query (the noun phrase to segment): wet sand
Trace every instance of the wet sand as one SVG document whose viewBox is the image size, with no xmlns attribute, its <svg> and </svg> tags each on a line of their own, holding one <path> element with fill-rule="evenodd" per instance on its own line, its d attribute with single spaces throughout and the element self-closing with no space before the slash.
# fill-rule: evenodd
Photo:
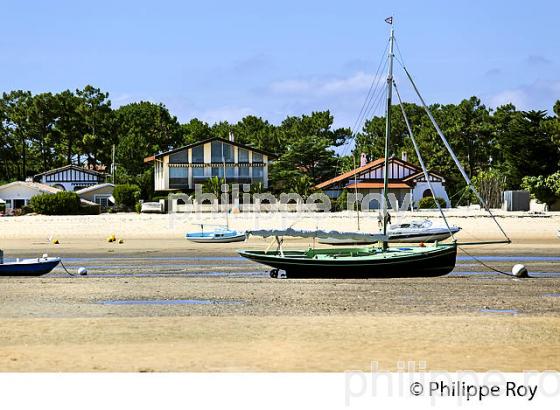
<svg viewBox="0 0 560 410">
<path fill-rule="evenodd" d="M 539 272 L 539 278 L 519 280 L 493 273 L 461 253 L 454 273 L 445 277 L 426 279 L 345 280 L 273 280 L 267 277 L 266 268 L 237 257 L 234 249 L 266 246 L 265 242 L 251 239 L 248 243 L 211 246 L 188 243 L 180 237 L 165 237 L 149 240 L 129 235 L 123 244 L 108 244 L 103 238 L 67 235 L 58 246 L 50 244 L 41 236 L 3 240 L 6 257 L 36 255 L 44 252 L 63 256 L 70 273 L 85 265 L 90 273 L 85 277 L 70 277 L 60 268 L 41 278 L 0 278 L 0 371 L 341 371 L 354 369 L 369 370 L 375 360 L 380 370 L 397 370 L 403 361 L 425 362 L 426 370 L 512 370 L 560 370 L 560 243 L 537 233 L 514 237 L 514 245 L 474 247 L 468 250 L 495 268 L 509 271 L 518 258 L 533 272 Z M 302 246 L 306 241 L 296 240 L 287 245 Z M 549 225 L 542 223 L 541 232 Z"/>
</svg>

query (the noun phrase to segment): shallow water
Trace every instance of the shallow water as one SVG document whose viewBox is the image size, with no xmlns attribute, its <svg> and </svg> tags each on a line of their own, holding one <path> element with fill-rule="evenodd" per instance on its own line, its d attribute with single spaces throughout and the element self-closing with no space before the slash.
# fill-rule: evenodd
<svg viewBox="0 0 560 410">
<path fill-rule="evenodd" d="M 516 309 L 495 309 L 487 308 L 483 308 L 479 310 L 482 313 L 492 313 L 507 314 L 511 314 L 515 315 L 518 314 L 518 310 Z"/>
</svg>

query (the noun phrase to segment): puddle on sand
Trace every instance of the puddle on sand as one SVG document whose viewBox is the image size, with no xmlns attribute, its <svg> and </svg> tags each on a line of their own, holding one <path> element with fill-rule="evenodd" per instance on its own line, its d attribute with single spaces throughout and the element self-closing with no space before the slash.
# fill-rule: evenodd
<svg viewBox="0 0 560 410">
<path fill-rule="evenodd" d="M 545 297 L 560 297 L 560 293 L 549 293 L 547 294 L 542 295 Z"/>
<path fill-rule="evenodd" d="M 243 303 L 239 301 L 229 300 L 194 299 L 148 299 L 144 300 L 108 300 L 99 302 L 100 304 L 107 305 L 238 305 Z"/>
<path fill-rule="evenodd" d="M 497 309 L 484 308 L 480 309 L 481 314 L 482 313 L 489 313 L 514 314 L 514 315 L 518 313 L 517 309 Z"/>
</svg>

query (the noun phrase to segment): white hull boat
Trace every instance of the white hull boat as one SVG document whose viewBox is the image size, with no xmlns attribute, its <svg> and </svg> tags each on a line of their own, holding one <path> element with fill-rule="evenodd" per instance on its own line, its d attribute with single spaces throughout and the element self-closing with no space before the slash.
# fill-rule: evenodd
<svg viewBox="0 0 560 410">
<path fill-rule="evenodd" d="M 187 240 L 198 243 L 223 243 L 242 242 L 246 240 L 246 233 L 242 231 L 239 231 L 231 229 L 215 229 L 217 230 L 206 231 L 187 233 L 185 236 Z"/>
<path fill-rule="evenodd" d="M 427 220 L 423 221 L 413 221 L 409 223 L 393 224 L 387 230 L 388 243 L 418 243 L 422 242 L 429 243 L 443 240 L 460 231 L 461 228 L 454 226 L 450 226 L 449 229 L 445 226 L 433 226 L 432 221 Z M 319 243 L 333 245 L 349 245 L 372 244 L 376 242 L 373 239 L 365 237 L 359 240 L 345 239 L 327 238 L 318 240 Z"/>
</svg>

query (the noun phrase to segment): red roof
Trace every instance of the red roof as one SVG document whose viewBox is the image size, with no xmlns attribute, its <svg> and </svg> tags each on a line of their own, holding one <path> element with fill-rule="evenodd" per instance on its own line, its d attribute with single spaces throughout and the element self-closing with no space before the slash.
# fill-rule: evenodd
<svg viewBox="0 0 560 410">
<path fill-rule="evenodd" d="M 357 188 L 360 189 L 383 189 L 384 185 L 383 182 L 359 182 L 356 184 L 353 183 L 345 187 L 351 189 Z M 388 189 L 408 189 L 413 188 L 406 183 L 402 182 L 388 182 Z"/>
<path fill-rule="evenodd" d="M 315 186 L 315 189 L 322 189 L 323 187 L 331 185 L 335 183 L 351 177 L 360 172 L 365 171 L 380 164 L 384 163 L 384 158 L 380 158 L 367 164 L 363 166 L 347 172 L 319 184 Z"/>
<path fill-rule="evenodd" d="M 349 171 L 338 176 L 323 182 L 315 186 L 314 189 L 323 189 L 341 181 L 348 180 L 354 176 L 362 173 L 373 168 L 381 167 L 384 163 L 384 158 L 382 157 L 356 169 Z M 422 175 L 422 170 L 417 166 L 407 161 L 392 156 L 388 161 L 399 163 L 404 166 L 413 169 L 415 172 L 398 182 L 389 182 L 389 188 L 398 188 L 403 189 L 412 187 L 412 181 L 419 176 Z M 378 186 L 379 182 L 358 182 L 358 188 L 383 188 L 382 182 L 380 187 Z M 441 175 L 435 172 L 429 171 L 430 174 L 438 177 L 443 178 Z M 355 187 L 353 181 L 347 181 L 351 184 L 345 188 Z"/>
</svg>

